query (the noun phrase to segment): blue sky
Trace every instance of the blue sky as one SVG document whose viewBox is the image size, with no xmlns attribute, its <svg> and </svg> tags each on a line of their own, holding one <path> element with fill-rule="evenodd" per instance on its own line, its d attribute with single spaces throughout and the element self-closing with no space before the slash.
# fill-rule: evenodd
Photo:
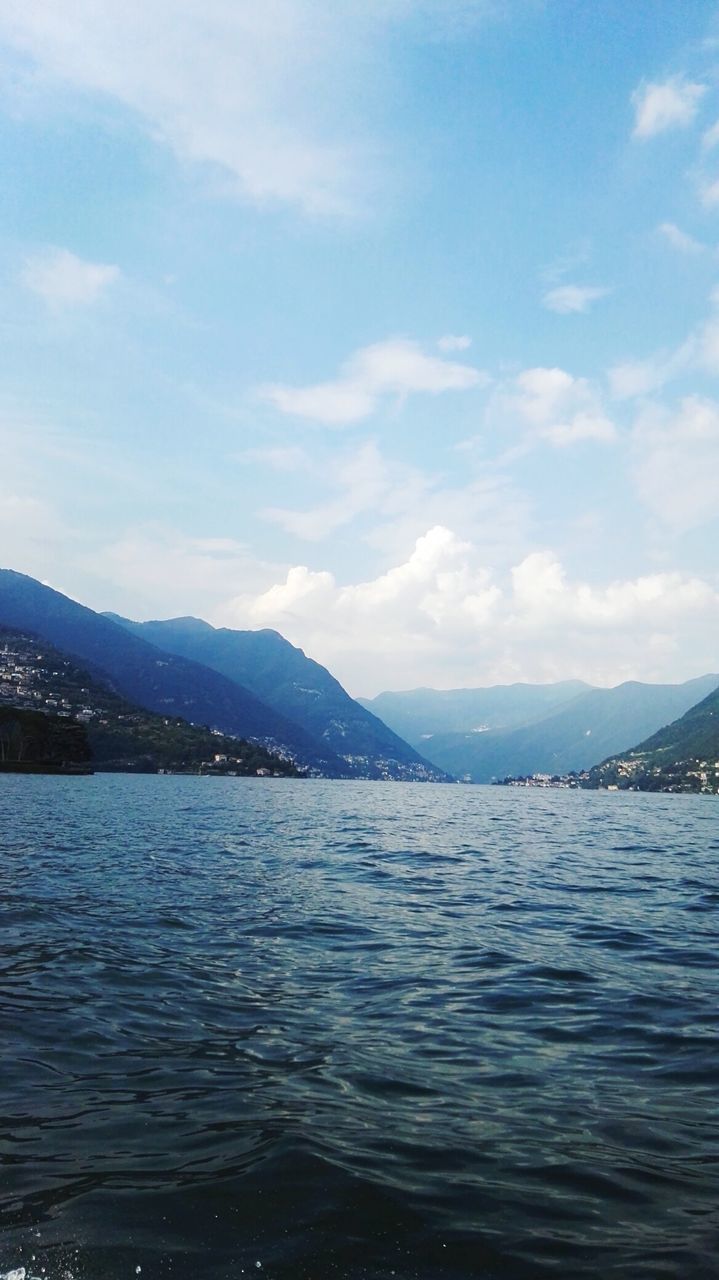
<svg viewBox="0 0 719 1280">
<path fill-rule="evenodd" d="M 423 684 L 441 687 L 578 676 L 607 685 L 626 678 L 679 679 L 717 668 L 719 429 L 719 5 L 698 0 L 594 0 L 267 0 L 261 7 L 242 0 L 67 0 L 7 0 L 0 11 L 0 329 L 0 562 L 37 576 L 91 605 L 141 617 L 194 613 L 226 626 L 274 626 L 331 668 L 354 694 Z"/>
</svg>

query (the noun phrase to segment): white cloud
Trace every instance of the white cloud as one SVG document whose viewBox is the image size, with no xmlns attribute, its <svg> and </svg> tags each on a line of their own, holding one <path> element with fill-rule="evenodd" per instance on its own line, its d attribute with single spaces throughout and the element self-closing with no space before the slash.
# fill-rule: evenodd
<svg viewBox="0 0 719 1280">
<path fill-rule="evenodd" d="M 307 510 L 293 510 L 278 508 L 268 508 L 260 514 L 293 535 L 311 541 L 319 541 L 355 519 L 363 513 L 374 508 L 387 493 L 390 485 L 389 470 L 374 442 L 368 442 L 331 468 L 331 477 L 337 494 L 330 500 Z"/>
<path fill-rule="evenodd" d="M 115 99 L 136 115 L 155 139 L 169 146 L 181 161 L 213 166 L 229 177 L 241 194 L 260 203 L 270 200 L 287 201 L 312 214 L 346 213 L 354 204 L 357 167 L 366 167 L 368 156 L 336 140 L 326 120 L 335 118 L 323 110 L 323 95 L 339 87 L 353 46 L 363 46 L 369 22 L 357 6 L 345 15 L 307 0 L 267 0 L 260 6 L 248 0 L 126 0 L 70 0 L 59 9 L 53 0 L 7 0 L 0 15 L 0 35 L 33 59 L 46 79 L 89 95 Z"/>
<path fill-rule="evenodd" d="M 714 290 L 710 296 L 711 311 L 706 319 L 690 333 L 684 341 L 673 350 L 659 351 L 644 359 L 625 361 L 609 369 L 608 376 L 612 395 L 617 399 L 627 399 L 638 396 L 645 396 L 660 389 L 672 380 L 699 372 L 715 377 L 719 376 L 719 290 Z"/>
<path fill-rule="evenodd" d="M 646 139 L 672 128 L 681 128 L 689 126 L 696 116 L 701 99 L 707 91 L 707 85 L 686 81 L 683 76 L 676 75 L 661 83 L 645 83 L 632 94 L 632 102 L 635 108 L 634 137 Z"/>
<path fill-rule="evenodd" d="M 277 384 L 259 388 L 259 394 L 284 413 L 311 419 L 327 425 L 347 425 L 369 417 L 386 397 L 402 398 L 412 393 L 438 394 L 450 390 L 465 390 L 484 385 L 489 381 L 485 374 L 470 366 L 449 361 L 424 353 L 417 342 L 402 338 L 392 338 L 359 350 L 341 367 L 339 375 L 335 380 L 303 387 L 296 387 Z"/>
<path fill-rule="evenodd" d="M 604 443 L 612 443 L 617 437 L 616 429 L 610 419 L 598 412 L 579 410 L 568 422 L 555 424 L 544 429 L 542 435 L 557 447 L 569 446 L 582 441 L 594 441 Z"/>
<path fill-rule="evenodd" d="M 50 307 L 85 306 L 94 304 L 108 288 L 120 278 L 120 269 L 115 265 L 90 262 L 82 259 L 65 248 L 49 248 L 26 259 L 20 278 L 27 288 L 41 297 Z"/>
<path fill-rule="evenodd" d="M 480 684 L 512 679 L 548 679 L 578 675 L 605 684 L 632 677 L 663 678 L 679 642 L 696 637 L 687 674 L 694 674 L 715 662 L 714 629 L 719 618 L 719 596 L 707 582 L 677 573 L 659 573 L 598 584 L 571 580 L 557 558 L 547 550 L 526 554 L 507 574 L 497 575 L 482 564 L 475 547 L 445 527 L 435 526 L 419 538 L 408 558 L 372 580 L 342 586 L 330 572 L 297 565 L 261 594 L 243 593 L 218 610 L 216 620 L 228 625 L 276 627 L 329 666 L 356 692 L 436 683 L 439 670 L 445 684 Z"/>
<path fill-rule="evenodd" d="M 153 140 L 170 148 L 182 163 L 207 168 L 214 181 L 219 177 L 229 192 L 260 204 L 286 202 L 311 215 L 346 216 L 364 208 L 387 158 L 367 134 L 365 122 L 375 110 L 389 72 L 384 48 L 394 22 L 411 23 L 420 13 L 428 32 L 447 30 L 468 7 L 481 16 L 487 5 L 454 0 L 433 4 L 387 0 L 350 0 L 339 5 L 313 0 L 145 0 L 49 0 L 5 0 L 0 9 L 0 36 L 23 57 L 12 76 L 22 82 L 17 96 L 73 91 L 91 108 L 118 102 Z M 21 72 L 26 58 L 32 61 L 25 77 Z"/>
<path fill-rule="evenodd" d="M 710 150 L 719 144 L 719 119 L 709 129 L 704 132 L 702 139 L 702 145 L 706 150 Z"/>
<path fill-rule="evenodd" d="M 611 368 L 608 372 L 611 393 L 614 398 L 620 400 L 647 395 L 661 388 L 673 375 L 675 368 L 673 353 L 660 353 L 644 360 L 626 361 Z"/>
<path fill-rule="evenodd" d="M 717 518 L 719 507 L 717 499 L 717 478 L 719 474 L 719 403 L 692 395 L 684 399 L 675 413 L 654 406 L 641 415 L 633 432 L 634 478 L 640 498 L 661 524 L 678 533 L 702 526 Z"/>
<path fill-rule="evenodd" d="M 701 200 L 705 207 L 709 208 L 713 208 L 719 205 L 719 178 L 711 182 L 705 182 L 701 189 Z"/>
<path fill-rule="evenodd" d="M 677 251 L 686 255 L 697 255 L 705 252 L 706 246 L 671 222 L 663 222 L 657 229 L 660 235 Z"/>
<path fill-rule="evenodd" d="M 505 562 L 524 544 L 530 519 L 528 499 L 497 470 L 469 458 L 459 483 L 452 484 L 442 472 L 424 471 L 404 461 L 384 456 L 372 440 L 340 456 L 316 463 L 313 474 L 324 482 L 328 496 L 306 508 L 269 507 L 259 514 L 295 537 L 316 543 L 331 537 L 340 529 L 354 524 L 353 538 L 374 549 L 386 563 L 393 560 L 425 530 L 428 524 L 443 525 L 451 521 L 461 536 L 471 539 L 493 561 Z"/>
<path fill-rule="evenodd" d="M 472 339 L 466 335 L 454 335 L 448 334 L 439 339 L 437 345 L 442 352 L 459 351 L 468 349 L 472 344 Z"/>
<path fill-rule="evenodd" d="M 583 286 L 572 284 L 557 286 L 544 294 L 542 301 L 544 307 L 560 314 L 583 313 L 588 311 L 592 303 L 609 294 L 611 290 L 605 287 L 595 286 Z"/>
<path fill-rule="evenodd" d="M 566 446 L 588 440 L 609 443 L 616 439 L 616 429 L 610 419 L 604 414 L 597 392 L 586 379 L 578 378 L 559 368 L 538 367 L 523 371 L 516 379 L 510 391 L 501 397 L 502 408 L 518 415 L 536 436 L 558 447 Z"/>
</svg>

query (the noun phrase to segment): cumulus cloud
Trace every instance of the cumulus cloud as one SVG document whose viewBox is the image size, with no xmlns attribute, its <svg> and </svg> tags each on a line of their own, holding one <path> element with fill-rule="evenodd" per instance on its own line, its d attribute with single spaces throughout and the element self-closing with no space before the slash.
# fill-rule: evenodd
<svg viewBox="0 0 719 1280">
<path fill-rule="evenodd" d="M 297 564 L 265 592 L 237 596 L 218 611 L 217 620 L 230 625 L 274 626 L 336 670 L 355 692 L 436 682 L 440 668 L 446 681 L 478 684 L 518 678 L 547 679 L 576 674 L 608 684 L 632 676 L 660 678 L 665 672 L 661 664 L 674 658 L 674 647 L 686 633 L 697 637 L 692 656 L 698 664 L 689 674 L 712 662 L 712 630 L 719 618 L 719 595 L 706 581 L 673 573 L 660 573 L 597 584 L 572 580 L 555 555 L 545 550 L 527 554 L 505 574 L 494 573 L 482 564 L 475 547 L 444 526 L 434 526 L 419 538 L 407 559 L 370 581 L 342 585 L 328 571 Z"/>
<path fill-rule="evenodd" d="M 584 313 L 590 309 L 592 303 L 609 294 L 611 290 L 605 287 L 597 286 L 585 286 L 573 284 L 567 284 L 559 286 L 548 291 L 544 295 L 542 301 L 545 308 L 561 314 Z"/>
<path fill-rule="evenodd" d="M 417 342 L 404 338 L 391 338 L 385 341 L 360 349 L 341 368 L 337 379 L 308 386 L 269 385 L 259 389 L 259 394 L 283 413 L 310 419 L 326 425 L 341 426 L 361 421 L 375 412 L 383 400 L 392 397 L 402 399 L 412 393 L 437 394 L 452 390 L 465 390 L 484 385 L 489 381 L 484 373 L 470 366 L 450 361 L 425 353 Z"/>
<path fill-rule="evenodd" d="M 50 307 L 87 306 L 94 304 L 110 286 L 118 280 L 121 274 L 119 266 L 85 261 L 65 248 L 49 248 L 26 259 L 21 274 L 21 278 L 26 287 L 41 297 Z"/>
<path fill-rule="evenodd" d="M 687 81 L 682 75 L 676 75 L 660 83 L 644 83 L 632 95 L 632 102 L 635 109 L 635 122 L 633 132 L 635 138 L 648 139 L 669 129 L 686 127 L 691 124 L 697 113 L 701 99 L 707 91 L 708 85 Z"/>
<path fill-rule="evenodd" d="M 503 398 L 505 408 L 517 414 L 536 436 L 560 448 L 589 440 L 610 444 L 616 437 L 616 427 L 604 413 L 597 392 L 586 379 L 578 378 L 559 368 L 538 367 L 523 371 L 515 380 L 513 387 Z"/>
<path fill-rule="evenodd" d="M 680 534 L 716 518 L 719 513 L 717 498 L 717 477 L 719 473 L 719 404 L 713 400 L 692 396 L 684 399 L 674 412 L 654 406 L 641 415 L 633 432 L 634 478 L 640 498 L 660 523 Z"/>
</svg>

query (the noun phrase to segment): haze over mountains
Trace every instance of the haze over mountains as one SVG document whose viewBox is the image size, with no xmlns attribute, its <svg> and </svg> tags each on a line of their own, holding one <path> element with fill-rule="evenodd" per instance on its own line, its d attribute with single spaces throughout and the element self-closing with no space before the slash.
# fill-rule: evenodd
<svg viewBox="0 0 719 1280">
<path fill-rule="evenodd" d="M 372 700 L 353 700 L 328 671 L 273 630 L 241 631 L 214 627 L 194 617 L 137 623 L 111 614 L 99 614 L 31 578 L 11 570 L 0 570 L 0 623 L 39 636 L 105 679 L 117 693 L 150 711 L 250 739 L 292 758 L 303 769 L 322 776 L 444 781 L 450 776 L 475 783 L 540 772 L 559 774 L 587 769 L 641 742 L 676 720 L 719 687 L 719 674 L 706 675 L 674 686 L 628 682 L 611 689 L 598 689 L 576 680 L 544 685 L 518 684 L 480 689 L 430 690 L 382 694 Z"/>
<path fill-rule="evenodd" d="M 363 704 L 377 709 L 394 728 L 402 732 L 434 763 L 459 778 L 482 783 L 505 777 L 543 772 L 560 774 L 589 768 L 611 755 L 628 749 L 677 718 L 719 686 L 719 674 L 710 674 L 679 684 L 656 685 L 630 681 L 610 689 L 592 688 L 577 681 L 541 686 L 516 684 L 485 689 L 441 691 L 421 690 L 404 693 L 386 693 Z"/>
</svg>

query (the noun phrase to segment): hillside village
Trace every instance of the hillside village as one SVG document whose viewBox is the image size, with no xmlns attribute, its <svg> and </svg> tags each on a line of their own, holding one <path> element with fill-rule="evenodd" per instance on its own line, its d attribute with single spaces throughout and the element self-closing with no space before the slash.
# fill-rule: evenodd
<svg viewBox="0 0 719 1280">
<path fill-rule="evenodd" d="M 719 759 L 693 757 L 665 763 L 642 754 L 634 754 L 615 758 L 598 766 L 590 772 L 586 785 L 593 789 L 645 791 L 653 791 L 669 793 L 719 794 Z"/>
<path fill-rule="evenodd" d="M 268 752 L 263 747 L 224 735 L 219 730 L 191 725 L 177 717 L 162 717 L 126 702 L 101 681 L 75 667 L 70 659 L 32 635 L 0 627 L 0 710 L 14 708 L 77 722 L 87 728 L 97 769 L 167 773 L 184 772 L 200 773 L 210 776 L 294 776 L 297 772 L 292 763 Z"/>
</svg>

